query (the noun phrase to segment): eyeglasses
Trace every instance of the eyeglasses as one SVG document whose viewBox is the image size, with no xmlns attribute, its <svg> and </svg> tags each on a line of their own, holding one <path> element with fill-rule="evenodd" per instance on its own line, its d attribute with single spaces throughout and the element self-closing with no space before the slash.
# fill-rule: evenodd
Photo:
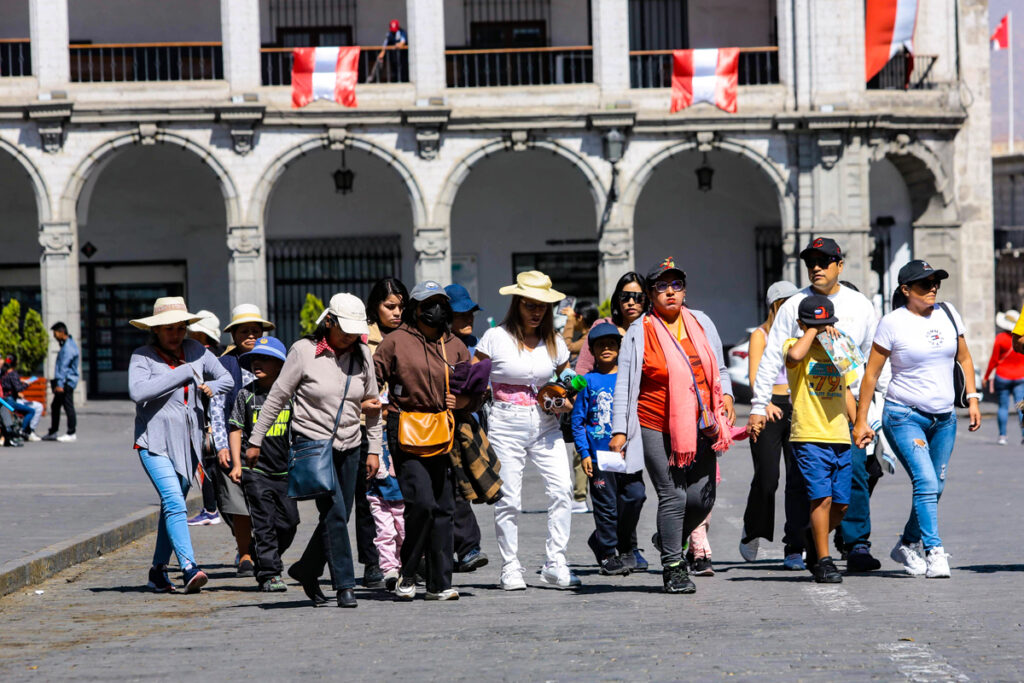
<svg viewBox="0 0 1024 683">
<path fill-rule="evenodd" d="M 620 292 L 617 296 L 619 303 L 635 302 L 639 304 L 644 303 L 646 296 L 641 292 Z"/>
<path fill-rule="evenodd" d="M 911 285 L 921 288 L 924 292 L 929 292 L 933 290 L 939 290 L 941 286 L 941 281 L 933 278 L 926 279 L 914 281 Z"/>
<path fill-rule="evenodd" d="M 544 399 L 544 406 L 545 410 L 550 410 L 554 408 L 561 408 L 565 406 L 567 401 L 566 397 L 554 397 L 546 396 Z"/>
<path fill-rule="evenodd" d="M 550 305 L 545 303 L 540 302 L 530 301 L 526 299 L 522 299 L 521 302 L 524 308 L 529 312 L 534 312 L 543 310 Z"/>
<path fill-rule="evenodd" d="M 683 290 L 685 286 L 683 280 L 663 281 L 659 280 L 654 283 L 652 287 L 654 289 L 659 293 L 665 293 L 670 289 L 674 292 L 679 292 Z"/>
<path fill-rule="evenodd" d="M 838 263 L 839 259 L 837 257 L 815 256 L 808 256 L 803 259 L 805 265 L 807 269 L 818 267 L 826 270 L 832 263 Z"/>
</svg>

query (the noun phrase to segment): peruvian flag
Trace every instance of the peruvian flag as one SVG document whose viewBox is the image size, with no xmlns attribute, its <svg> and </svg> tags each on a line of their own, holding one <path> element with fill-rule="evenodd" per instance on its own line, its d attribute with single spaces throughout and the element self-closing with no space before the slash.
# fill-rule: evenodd
<svg viewBox="0 0 1024 683">
<path fill-rule="evenodd" d="M 889 60 L 904 47 L 913 55 L 913 39 L 916 22 L 918 0 L 867 0 L 865 14 L 865 51 L 866 81 L 870 81 L 886 64 Z"/>
<path fill-rule="evenodd" d="M 737 113 L 737 93 L 739 48 L 708 49 L 678 50 L 673 51 L 672 91 L 670 113 L 674 113 L 698 102 L 707 102 L 729 113 Z"/>
<path fill-rule="evenodd" d="M 293 52 L 292 83 L 292 100 L 293 108 L 301 108 L 318 99 L 331 100 L 348 107 L 356 107 L 355 87 L 358 79 L 359 47 L 317 47 L 313 48 L 296 48 Z"/>
<path fill-rule="evenodd" d="M 1002 19 L 992 35 L 990 39 L 993 50 L 1007 49 L 1009 46 L 1009 13 Z"/>
</svg>

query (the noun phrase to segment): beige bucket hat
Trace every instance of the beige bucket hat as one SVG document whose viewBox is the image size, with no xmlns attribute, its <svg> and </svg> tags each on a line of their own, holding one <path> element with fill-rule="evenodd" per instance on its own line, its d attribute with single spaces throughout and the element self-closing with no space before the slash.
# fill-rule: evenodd
<svg viewBox="0 0 1024 683">
<path fill-rule="evenodd" d="M 1014 310 L 1009 310 L 996 315 L 996 325 L 999 329 L 1010 332 L 1014 329 L 1019 319 L 1019 312 Z"/>
<path fill-rule="evenodd" d="M 506 286 L 499 289 L 499 294 L 508 296 L 515 295 L 546 303 L 557 303 L 565 298 L 565 294 L 553 289 L 550 277 L 539 271 L 525 271 L 517 275 L 515 285 Z"/>
<path fill-rule="evenodd" d="M 198 315 L 188 312 L 184 297 L 161 297 L 155 301 L 152 316 L 129 321 L 131 325 L 139 329 L 148 330 L 154 327 L 184 322 L 191 325 L 200 319 Z"/>
<path fill-rule="evenodd" d="M 218 316 L 207 310 L 199 310 L 196 314 L 200 319 L 196 322 L 190 325 L 188 329 L 191 332 L 201 333 L 206 335 L 211 339 L 219 342 L 221 336 L 220 323 Z"/>
<path fill-rule="evenodd" d="M 250 323 L 257 323 L 261 325 L 264 331 L 274 330 L 276 327 L 273 323 L 263 318 L 259 307 L 253 304 L 241 304 L 232 309 L 232 317 L 230 323 L 224 329 L 225 333 L 229 332 L 234 328 L 240 325 Z"/>
</svg>

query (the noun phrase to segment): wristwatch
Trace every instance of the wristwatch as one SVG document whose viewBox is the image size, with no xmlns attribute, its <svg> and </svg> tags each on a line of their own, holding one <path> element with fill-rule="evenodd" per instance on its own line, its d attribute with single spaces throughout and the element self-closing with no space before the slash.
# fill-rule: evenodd
<svg viewBox="0 0 1024 683">
<path fill-rule="evenodd" d="M 966 397 L 968 400 L 972 399 L 976 399 L 980 401 L 984 395 L 980 392 L 974 392 L 972 393 L 968 393 L 967 392 Z"/>
</svg>

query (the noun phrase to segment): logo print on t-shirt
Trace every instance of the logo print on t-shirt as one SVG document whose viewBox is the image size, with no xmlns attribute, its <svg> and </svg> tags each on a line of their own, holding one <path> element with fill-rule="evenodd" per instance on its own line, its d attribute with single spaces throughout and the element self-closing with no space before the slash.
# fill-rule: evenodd
<svg viewBox="0 0 1024 683">
<path fill-rule="evenodd" d="M 941 332 L 937 329 L 930 329 L 926 334 L 928 341 L 932 347 L 937 348 L 941 347 L 943 343 L 943 336 Z"/>
</svg>

